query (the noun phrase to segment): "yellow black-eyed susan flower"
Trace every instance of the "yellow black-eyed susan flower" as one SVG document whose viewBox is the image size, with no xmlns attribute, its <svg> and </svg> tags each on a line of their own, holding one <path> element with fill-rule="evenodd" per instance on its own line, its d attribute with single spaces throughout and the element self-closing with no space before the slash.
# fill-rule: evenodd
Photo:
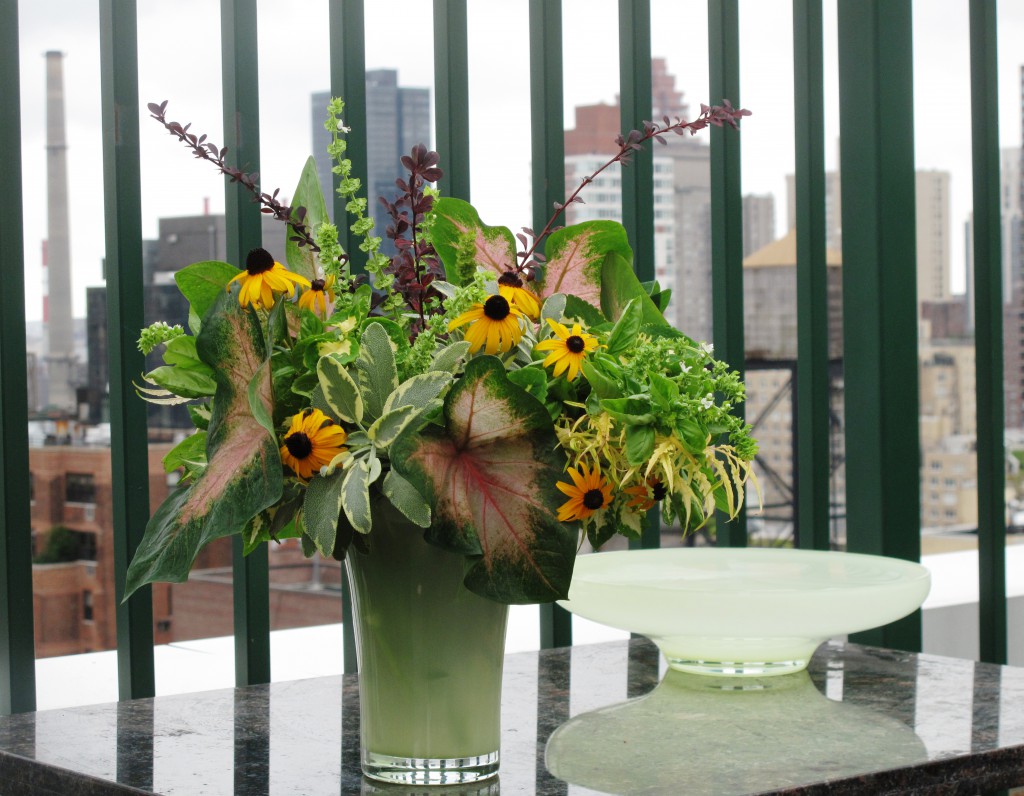
<svg viewBox="0 0 1024 796">
<path fill-rule="evenodd" d="M 666 486 L 657 478 L 648 478 L 646 482 L 625 488 L 623 492 L 631 496 L 626 505 L 631 508 L 635 508 L 645 512 L 652 508 L 658 502 L 664 499 L 668 493 Z"/>
<path fill-rule="evenodd" d="M 522 339 L 523 329 L 521 323 L 524 318 L 523 312 L 503 295 L 492 295 L 484 303 L 477 303 L 468 311 L 460 315 L 449 323 L 448 331 L 469 323 L 470 327 L 465 334 L 465 339 L 471 343 L 470 353 L 474 353 L 484 346 L 486 353 L 490 355 L 511 350 Z"/>
<path fill-rule="evenodd" d="M 319 410 L 311 408 L 292 416 L 288 432 L 285 434 L 280 452 L 283 462 L 296 473 L 299 478 L 307 480 L 322 467 L 327 465 L 343 450 L 347 435 L 345 431 Z"/>
<path fill-rule="evenodd" d="M 322 319 L 326 320 L 334 306 L 335 298 L 333 287 L 336 277 L 332 274 L 323 279 L 315 279 L 311 282 L 310 287 L 301 293 L 298 300 L 298 307 L 308 309 Z"/>
<path fill-rule="evenodd" d="M 498 278 L 499 293 L 531 319 L 537 321 L 540 311 L 540 305 L 536 296 L 526 287 L 521 277 L 513 271 L 507 271 Z"/>
<path fill-rule="evenodd" d="M 605 508 L 612 502 L 612 488 L 608 480 L 602 476 L 598 468 L 589 469 L 586 464 L 580 463 L 577 468 L 570 467 L 567 471 L 573 483 L 557 482 L 556 487 L 571 499 L 559 507 L 557 517 L 559 521 L 568 522 L 587 519 L 595 512 Z"/>
<path fill-rule="evenodd" d="M 250 305 L 257 309 L 264 308 L 270 310 L 275 304 L 275 294 L 286 293 L 290 297 L 294 295 L 296 284 L 309 288 L 311 283 L 306 278 L 287 270 L 279 263 L 274 260 L 272 255 L 264 249 L 257 248 L 250 251 L 246 260 L 246 268 L 231 280 L 228 284 L 238 281 L 242 283 L 239 295 L 239 303 L 243 306 Z"/>
<path fill-rule="evenodd" d="M 571 331 L 566 326 L 551 319 L 546 320 L 557 337 L 537 343 L 536 350 L 550 352 L 543 362 L 544 366 L 554 365 L 554 376 L 557 377 L 568 370 L 568 379 L 571 381 L 575 379 L 580 369 L 580 364 L 587 354 L 595 350 L 598 346 L 597 338 L 583 331 L 580 324 L 574 324 Z"/>
</svg>

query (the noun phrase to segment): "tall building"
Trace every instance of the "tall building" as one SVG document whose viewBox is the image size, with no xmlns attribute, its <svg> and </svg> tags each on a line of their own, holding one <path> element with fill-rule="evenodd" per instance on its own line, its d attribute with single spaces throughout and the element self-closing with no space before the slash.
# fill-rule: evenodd
<svg viewBox="0 0 1024 796">
<path fill-rule="evenodd" d="M 765 247 L 775 239 L 775 197 L 771 194 L 744 196 L 742 200 L 743 212 L 743 258 L 748 257 L 755 252 Z"/>
<path fill-rule="evenodd" d="M 947 301 L 951 295 L 950 265 L 951 259 L 950 172 L 932 170 L 916 171 L 916 200 L 917 296 L 918 306 L 927 301 Z"/>
<path fill-rule="evenodd" d="M 398 86 L 398 73 L 394 69 L 367 70 L 366 85 L 367 186 L 368 210 L 375 220 L 374 233 L 383 238 L 382 253 L 393 254 L 395 249 L 384 233 L 390 219 L 377 200 L 380 195 L 392 200 L 397 194 L 395 179 L 407 176 L 399 160 L 417 144 L 431 145 L 430 89 Z M 332 187 L 333 183 L 332 162 L 327 153 L 331 134 L 324 128 L 325 110 L 330 97 L 330 92 L 318 92 L 311 95 L 312 145 L 318 175 L 327 203 L 329 215 L 333 218 Z M 357 130 L 351 134 L 364 134 Z"/>
<path fill-rule="evenodd" d="M 916 189 L 917 297 L 919 312 L 923 303 L 947 301 L 951 299 L 950 272 L 951 244 L 950 197 L 950 173 L 941 171 L 917 171 L 915 185 Z M 841 178 L 837 172 L 827 172 L 825 176 L 826 218 L 826 247 L 838 251 L 842 249 L 841 204 Z M 787 206 L 788 228 L 793 230 L 796 225 L 795 179 L 793 175 L 787 175 Z"/>
<path fill-rule="evenodd" d="M 661 286 L 672 289 L 672 299 L 665 316 L 671 323 L 697 339 L 710 340 L 712 335 L 710 257 L 710 149 L 700 137 L 672 136 L 666 146 L 658 146 L 654 151 L 655 275 Z M 621 131 L 620 109 L 618 103 L 576 107 L 575 128 L 565 131 L 566 187 L 573 188 L 617 151 L 614 141 Z M 585 204 L 573 204 L 567 211 L 567 224 L 595 218 L 621 219 L 621 178 L 617 165 L 605 171 L 584 193 Z M 653 117 L 687 117 L 688 109 L 681 92 L 675 89 L 675 78 L 668 73 L 664 59 L 657 58 L 652 60 Z"/>
</svg>

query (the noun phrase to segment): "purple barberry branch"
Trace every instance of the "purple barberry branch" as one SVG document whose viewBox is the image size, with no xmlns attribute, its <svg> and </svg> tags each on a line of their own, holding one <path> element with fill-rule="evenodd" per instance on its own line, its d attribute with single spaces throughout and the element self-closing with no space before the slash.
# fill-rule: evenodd
<svg viewBox="0 0 1024 796">
<path fill-rule="evenodd" d="M 165 119 L 168 100 L 158 104 L 149 102 L 148 107 L 152 117 L 164 126 L 170 134 L 177 138 L 192 150 L 196 158 L 210 162 L 233 183 L 239 183 L 253 195 L 253 201 L 261 205 L 261 212 L 286 223 L 293 232 L 291 239 L 300 247 L 307 246 L 311 251 L 319 253 L 319 248 L 304 221 L 307 211 L 305 207 L 294 208 L 282 203 L 277 199 L 280 189 L 275 189 L 271 195 L 261 191 L 258 182 L 259 172 L 247 173 L 228 165 L 225 160 L 227 148 L 219 148 L 207 139 L 205 134 L 198 136 L 190 132 L 191 123 L 183 124 Z M 348 255 L 342 252 L 341 265 L 348 261 Z"/>
<path fill-rule="evenodd" d="M 668 144 L 663 135 L 670 133 L 682 135 L 688 130 L 692 136 L 709 125 L 721 127 L 725 124 L 737 130 L 740 118 L 751 115 L 750 110 L 734 108 L 727 98 L 720 107 L 701 104 L 701 114 L 694 120 L 689 122 L 679 117 L 673 122 L 665 115 L 662 126 L 650 121 L 643 122 L 643 130 L 632 130 L 625 136 L 619 135 L 614 142 L 621 148 L 615 155 L 591 174 L 583 178 L 580 184 L 565 202 L 555 202 L 553 214 L 539 234 L 534 234 L 532 230 L 523 230 L 534 239 L 532 245 L 526 248 L 526 238 L 522 235 L 518 236 L 525 250 L 517 255 L 522 261 L 516 269 L 516 274 L 522 274 L 527 267 L 543 261 L 542 257 L 536 250 L 541 241 L 555 229 L 555 223 L 570 204 L 584 201 L 579 197 L 582 190 L 615 162 L 627 166 L 634 151 L 641 151 L 645 143 L 653 139 L 662 144 Z"/>
</svg>

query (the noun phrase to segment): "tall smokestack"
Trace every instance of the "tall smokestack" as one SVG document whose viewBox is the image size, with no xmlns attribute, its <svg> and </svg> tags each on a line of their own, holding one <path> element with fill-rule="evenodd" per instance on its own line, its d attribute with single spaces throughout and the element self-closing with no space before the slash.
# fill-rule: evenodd
<svg viewBox="0 0 1024 796">
<path fill-rule="evenodd" d="M 75 396 L 72 384 L 73 341 L 67 168 L 63 78 L 63 53 L 49 50 L 46 54 L 47 80 L 47 257 L 48 318 L 46 322 L 48 379 L 48 404 L 55 409 L 70 412 L 75 410 Z"/>
</svg>

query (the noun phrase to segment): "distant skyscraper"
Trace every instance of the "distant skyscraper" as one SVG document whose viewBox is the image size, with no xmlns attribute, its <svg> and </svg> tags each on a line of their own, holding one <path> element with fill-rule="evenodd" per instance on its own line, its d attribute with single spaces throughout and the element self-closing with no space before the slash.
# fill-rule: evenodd
<svg viewBox="0 0 1024 796">
<path fill-rule="evenodd" d="M 655 275 L 660 285 L 674 291 L 666 316 L 671 323 L 697 339 L 711 339 L 710 244 L 710 149 L 700 138 L 672 136 L 667 146 L 658 146 L 654 151 Z M 576 107 L 575 128 L 565 132 L 566 186 L 570 191 L 618 150 L 614 142 L 621 130 L 619 105 L 598 104 Z M 608 169 L 583 192 L 584 205 L 574 204 L 567 211 L 567 222 L 572 223 L 595 218 L 621 219 L 621 178 L 617 166 Z M 653 118 L 687 116 L 689 112 L 682 93 L 675 88 L 675 78 L 667 72 L 665 60 L 657 58 L 652 60 Z"/>
<path fill-rule="evenodd" d="M 775 200 L 772 194 L 747 195 L 742 198 L 743 214 L 743 257 L 746 258 L 775 240 Z"/>
<path fill-rule="evenodd" d="M 951 243 L 950 195 L 950 173 L 942 171 L 918 171 L 916 175 L 917 275 L 917 300 L 919 309 L 923 302 L 946 301 L 951 298 L 950 273 Z M 842 248 L 841 205 L 841 180 L 838 172 L 827 172 L 825 176 L 826 211 L 826 247 L 839 252 Z M 789 230 L 796 227 L 794 175 L 787 175 L 787 213 Z"/>
<path fill-rule="evenodd" d="M 951 297 L 950 273 L 951 245 L 950 194 L 950 173 L 943 171 L 930 170 L 916 172 L 916 203 L 917 295 L 918 306 L 927 301 L 945 301 Z"/>
<path fill-rule="evenodd" d="M 399 159 L 419 143 L 430 146 L 431 134 L 429 89 L 423 88 L 406 88 L 398 85 L 396 69 L 367 70 L 366 77 L 366 131 L 353 131 L 352 135 L 363 134 L 367 139 L 367 184 L 368 210 L 375 220 L 375 233 L 383 238 L 382 252 L 390 254 L 395 251 L 384 233 L 390 219 L 377 200 L 380 195 L 392 200 L 397 194 L 395 180 L 406 175 Z M 311 95 L 312 144 L 318 175 L 327 202 L 329 215 L 333 218 L 332 181 L 332 163 L 326 151 L 331 136 L 324 128 L 325 110 L 330 97 L 330 92 L 318 92 Z"/>
</svg>

